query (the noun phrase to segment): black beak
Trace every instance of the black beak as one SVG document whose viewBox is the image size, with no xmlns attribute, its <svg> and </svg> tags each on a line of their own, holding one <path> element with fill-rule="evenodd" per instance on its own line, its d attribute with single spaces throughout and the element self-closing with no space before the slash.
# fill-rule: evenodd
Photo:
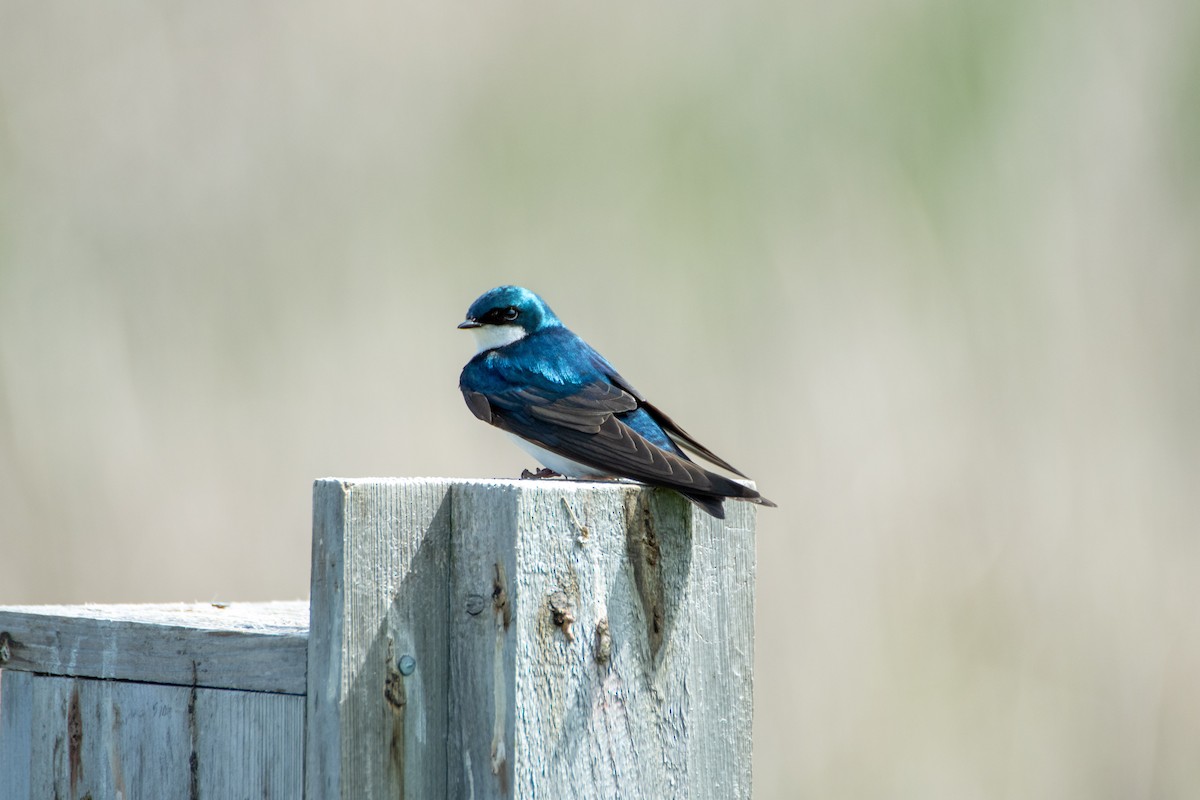
<svg viewBox="0 0 1200 800">
<path fill-rule="evenodd" d="M 482 327 L 482 324 L 477 321 L 473 319 L 468 319 L 457 325 L 457 329 L 471 329 L 475 328 Z"/>
</svg>

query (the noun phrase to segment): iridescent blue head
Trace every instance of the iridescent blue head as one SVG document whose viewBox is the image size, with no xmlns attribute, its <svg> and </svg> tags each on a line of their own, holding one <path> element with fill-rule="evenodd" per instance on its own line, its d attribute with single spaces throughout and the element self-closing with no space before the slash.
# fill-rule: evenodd
<svg viewBox="0 0 1200 800">
<path fill-rule="evenodd" d="M 517 341 L 536 331 L 561 325 L 559 319 L 538 295 L 521 287 L 506 285 L 489 290 L 472 303 L 463 322 L 457 328 L 470 330 L 475 336 L 479 352 L 498 348 Z"/>
</svg>

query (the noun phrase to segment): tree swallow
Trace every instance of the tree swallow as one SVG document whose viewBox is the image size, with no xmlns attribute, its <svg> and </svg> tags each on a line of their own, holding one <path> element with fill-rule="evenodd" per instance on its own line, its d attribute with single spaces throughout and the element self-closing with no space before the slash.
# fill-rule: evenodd
<svg viewBox="0 0 1200 800">
<path fill-rule="evenodd" d="M 459 328 L 473 332 L 479 349 L 462 370 L 459 385 L 468 407 L 478 418 L 503 430 L 545 467 L 535 477 L 559 475 L 575 478 L 627 478 L 654 486 L 672 488 L 716 518 L 725 518 L 723 500 L 729 498 L 776 506 L 755 490 L 694 463 L 681 447 L 738 476 L 746 476 L 703 446 L 639 393 L 596 351 L 566 327 L 539 296 L 519 286 L 500 286 L 485 293 L 472 304 Z"/>
</svg>

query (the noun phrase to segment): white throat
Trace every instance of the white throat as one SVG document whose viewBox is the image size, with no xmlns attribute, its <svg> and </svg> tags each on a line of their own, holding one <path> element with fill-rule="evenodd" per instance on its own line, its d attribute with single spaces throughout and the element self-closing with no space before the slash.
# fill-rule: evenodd
<svg viewBox="0 0 1200 800">
<path fill-rule="evenodd" d="M 527 335 L 525 330 L 519 325 L 485 325 L 469 329 L 475 338 L 478 353 L 508 345 L 520 340 Z"/>
</svg>

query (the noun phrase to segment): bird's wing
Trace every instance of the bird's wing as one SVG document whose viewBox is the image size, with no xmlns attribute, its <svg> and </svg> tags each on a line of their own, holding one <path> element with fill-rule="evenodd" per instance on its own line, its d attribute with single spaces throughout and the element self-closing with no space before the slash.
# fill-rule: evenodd
<svg viewBox="0 0 1200 800">
<path fill-rule="evenodd" d="M 658 408 L 648 402 L 643 402 L 642 406 L 668 435 L 682 447 L 703 458 L 713 464 L 744 478 L 748 477 L 742 472 L 701 444 Z"/>
<path fill-rule="evenodd" d="M 599 380 L 584 384 L 569 395 L 538 386 L 514 388 L 487 394 L 467 389 L 463 391 L 468 406 L 481 419 L 533 442 L 546 449 L 604 472 L 693 493 L 752 498 L 758 496 L 754 490 L 711 472 L 684 458 L 654 445 L 622 421 L 617 415 L 639 408 L 638 398 L 619 385 Z"/>
<path fill-rule="evenodd" d="M 676 443 L 690 452 L 703 458 L 713 464 L 744 478 L 746 475 L 700 443 L 657 407 L 650 403 L 602 357 L 595 353 L 598 367 L 606 372 L 608 378 L 635 398 L 639 404 Z"/>
</svg>

